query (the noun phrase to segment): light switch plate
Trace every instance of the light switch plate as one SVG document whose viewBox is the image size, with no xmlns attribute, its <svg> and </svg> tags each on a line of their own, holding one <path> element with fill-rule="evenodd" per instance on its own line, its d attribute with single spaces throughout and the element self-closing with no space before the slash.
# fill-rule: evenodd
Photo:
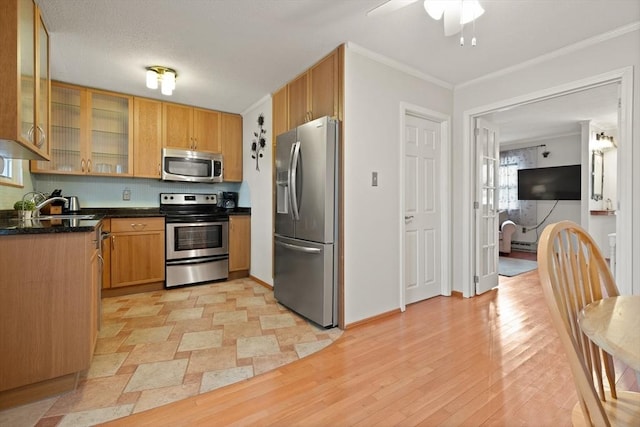
<svg viewBox="0 0 640 427">
<path fill-rule="evenodd" d="M 374 171 L 372 173 L 372 181 L 371 185 L 375 187 L 376 186 L 378 186 L 378 172 Z"/>
</svg>

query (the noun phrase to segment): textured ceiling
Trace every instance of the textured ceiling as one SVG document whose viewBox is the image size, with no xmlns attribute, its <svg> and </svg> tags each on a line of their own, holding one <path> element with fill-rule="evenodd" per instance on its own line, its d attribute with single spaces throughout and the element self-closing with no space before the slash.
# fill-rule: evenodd
<svg viewBox="0 0 640 427">
<path fill-rule="evenodd" d="M 145 66 L 162 65 L 175 68 L 178 72 L 177 88 L 170 100 L 224 111 L 241 112 L 288 81 L 341 43 L 349 41 L 453 85 L 460 84 L 601 34 L 640 21 L 640 0 L 519 0 L 481 1 L 487 12 L 474 25 L 479 46 L 459 48 L 457 37 L 444 37 L 442 23 L 428 18 L 420 1 L 384 16 L 368 17 L 364 14 L 384 0 L 37 0 L 43 11 L 51 36 L 51 69 L 53 79 L 160 99 L 160 93 L 144 87 Z"/>
</svg>

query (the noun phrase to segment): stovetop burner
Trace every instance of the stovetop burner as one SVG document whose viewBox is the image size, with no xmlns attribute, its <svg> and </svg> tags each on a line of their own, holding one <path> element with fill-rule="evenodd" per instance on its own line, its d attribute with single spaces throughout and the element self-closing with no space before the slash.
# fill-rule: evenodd
<svg viewBox="0 0 640 427">
<path fill-rule="evenodd" d="M 217 206 L 218 199 L 216 194 L 177 193 L 160 193 L 160 212 L 167 216 L 167 221 L 178 222 L 199 222 L 215 220 L 228 220 L 228 214 L 226 209 Z"/>
</svg>

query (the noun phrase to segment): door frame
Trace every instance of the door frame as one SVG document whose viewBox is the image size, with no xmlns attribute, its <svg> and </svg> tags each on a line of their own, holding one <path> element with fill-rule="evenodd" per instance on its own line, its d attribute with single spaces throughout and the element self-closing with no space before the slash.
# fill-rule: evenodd
<svg viewBox="0 0 640 427">
<path fill-rule="evenodd" d="M 461 225 L 461 236 L 475 236 L 475 229 L 473 204 L 474 198 L 473 194 L 476 184 L 475 175 L 473 142 L 473 124 L 476 117 L 501 110 L 553 98 L 580 91 L 612 83 L 620 83 L 620 109 L 619 138 L 622 142 L 618 148 L 618 177 L 632 177 L 633 81 L 633 67 L 629 66 L 586 78 L 477 107 L 462 112 L 462 141 L 465 148 L 463 152 L 462 183 L 462 200 L 461 207 L 466 216 Z M 621 293 L 632 294 L 632 236 L 633 216 L 632 179 L 618 179 L 618 205 L 624 204 L 623 209 L 618 210 L 616 230 L 630 230 L 625 233 L 617 233 L 616 254 L 621 255 L 617 259 L 616 277 Z M 475 273 L 474 263 L 477 243 L 474 238 L 467 251 L 462 251 L 460 260 L 461 261 L 463 297 L 471 297 L 475 295 L 475 285 L 472 280 Z M 588 197 L 584 199 L 589 190 L 584 187 L 581 208 L 581 213 L 588 211 Z M 588 164 L 588 154 L 583 147 L 581 155 L 583 165 Z M 583 185 L 586 178 L 583 170 Z"/>
<path fill-rule="evenodd" d="M 405 261 L 404 213 L 405 203 L 404 189 L 405 185 L 405 147 L 404 143 L 406 123 L 405 119 L 408 114 L 423 118 L 440 124 L 440 141 L 441 147 L 439 160 L 441 169 L 440 202 L 441 209 L 440 226 L 440 248 L 442 256 L 441 261 L 441 295 L 450 296 L 452 291 L 451 274 L 451 244 L 452 234 L 450 217 L 451 161 L 451 116 L 413 104 L 401 102 L 399 111 L 400 135 L 399 141 L 401 146 L 399 160 L 399 185 L 398 192 L 400 196 L 400 204 L 398 212 L 398 229 L 400 237 L 399 270 L 399 284 L 400 308 L 403 313 L 406 309 L 406 301 L 404 281 L 405 277 L 404 267 Z"/>
</svg>

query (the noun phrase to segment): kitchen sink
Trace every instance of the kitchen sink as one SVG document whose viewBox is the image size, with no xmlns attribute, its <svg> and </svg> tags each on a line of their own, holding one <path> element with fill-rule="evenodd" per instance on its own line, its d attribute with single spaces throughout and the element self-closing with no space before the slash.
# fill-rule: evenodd
<svg viewBox="0 0 640 427">
<path fill-rule="evenodd" d="M 90 214 L 61 214 L 59 215 L 42 215 L 34 219 L 44 220 L 63 219 L 89 220 L 96 219 L 96 215 Z"/>
</svg>

